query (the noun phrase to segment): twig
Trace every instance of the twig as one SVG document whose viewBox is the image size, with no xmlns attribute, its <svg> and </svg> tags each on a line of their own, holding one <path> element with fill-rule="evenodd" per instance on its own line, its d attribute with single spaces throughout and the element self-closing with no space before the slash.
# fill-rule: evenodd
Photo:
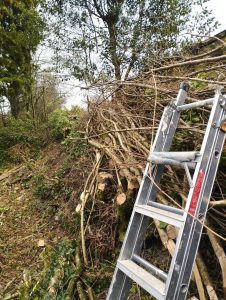
<svg viewBox="0 0 226 300">
<path fill-rule="evenodd" d="M 87 300 L 86 294 L 85 293 L 83 289 L 81 280 L 80 279 L 77 283 L 77 289 L 79 297 L 80 300 Z"/>
<path fill-rule="evenodd" d="M 210 278 L 205 264 L 200 254 L 198 254 L 196 258 L 196 260 L 201 276 L 204 283 L 206 287 L 206 289 L 210 299 L 213 300 L 218 300 L 218 298 L 215 290 L 212 283 L 211 278 Z"/>
<path fill-rule="evenodd" d="M 217 207 L 226 206 L 226 200 L 219 200 L 217 201 L 210 201 L 209 205 L 212 207 Z"/>
<path fill-rule="evenodd" d="M 199 296 L 199 300 L 206 300 L 205 293 L 204 289 L 203 284 L 199 270 L 196 261 L 193 268 L 193 272 L 195 279 L 196 283 Z"/>
<path fill-rule="evenodd" d="M 176 76 L 156 75 L 155 75 L 156 77 L 161 78 L 175 79 L 180 80 L 187 80 L 200 82 L 207 83 L 223 85 L 226 85 L 226 81 L 221 81 L 209 80 L 197 78 L 188 77 Z"/>
<path fill-rule="evenodd" d="M 151 130 L 153 127 L 147 126 L 149 127 L 130 128 L 122 129 L 115 130 L 111 129 L 113 130 L 108 130 L 101 133 L 94 135 L 88 136 L 85 138 L 81 138 L 84 139 L 91 139 L 95 138 L 111 133 L 123 132 L 134 131 Z M 156 129 L 157 129 L 157 127 L 155 127 L 153 128 Z M 76 140 L 78 139 L 73 139 Z"/>
<path fill-rule="evenodd" d="M 211 232 L 207 231 L 208 236 L 212 245 L 214 251 L 220 264 L 222 273 L 223 289 L 225 297 L 226 300 L 226 256 L 222 246 L 221 247 L 220 242 L 216 236 Z M 208 225 L 209 225 L 208 217 L 206 221 Z"/>
<path fill-rule="evenodd" d="M 70 138 L 70 140 L 86 140 L 100 137 L 104 135 L 106 135 L 110 133 L 125 132 L 130 132 L 137 131 L 154 130 L 158 129 L 158 127 L 146 126 L 148 127 L 145 127 L 129 128 L 114 130 L 109 130 L 102 132 L 98 134 L 87 136 L 83 138 Z M 178 129 L 186 129 L 189 131 L 194 131 L 198 133 L 202 134 L 206 133 L 202 130 L 200 130 L 196 128 L 194 128 L 187 126 L 178 126 Z"/>
<path fill-rule="evenodd" d="M 226 47 L 226 43 L 221 39 L 219 38 L 215 35 L 216 36 L 204 35 L 197 34 L 195 33 L 188 32 L 181 34 L 184 35 L 189 35 L 198 37 L 207 39 L 201 43 L 204 44 L 208 44 L 209 41 L 214 40 L 218 41 L 219 42 L 225 47 Z"/>
<path fill-rule="evenodd" d="M 171 256 L 173 256 L 175 249 L 175 242 L 171 239 L 170 239 L 165 231 L 166 230 L 161 229 L 160 226 L 160 221 L 158 220 L 154 220 L 155 224 L 156 227 L 163 245 L 167 248 Z M 196 262 L 194 266 L 193 272 L 197 286 L 197 287 L 199 294 L 200 300 L 206 300 L 205 295 L 202 283 L 197 265 L 196 266 Z"/>
<path fill-rule="evenodd" d="M 221 55 L 221 56 L 205 58 L 203 59 L 193 60 L 177 63 L 166 66 L 161 67 L 153 69 L 150 71 L 144 73 L 146 74 L 150 74 L 152 72 L 160 71 L 164 70 L 168 70 L 176 67 L 180 67 L 190 65 L 195 65 L 203 63 L 215 62 L 217 61 L 224 60 L 226 59 L 226 55 Z"/>
<path fill-rule="evenodd" d="M 222 65 L 215 66 L 213 67 L 207 68 L 200 70 L 195 71 L 187 74 L 189 75 L 187 76 L 193 76 L 204 72 L 206 73 L 210 71 L 219 69 L 222 68 L 220 69 L 226 68 L 226 65 L 224 64 Z"/>
<path fill-rule="evenodd" d="M 16 293 L 9 295 L 8 295 L 4 298 L 2 299 L 5 300 L 9 300 L 17 298 L 19 295 L 19 294 L 17 291 Z"/>
<path fill-rule="evenodd" d="M 93 169 L 89 175 L 85 185 L 84 192 L 82 193 L 83 197 L 81 197 L 81 220 L 80 222 L 81 236 L 82 250 L 83 254 L 84 262 L 86 266 L 88 265 L 88 261 L 86 251 L 85 241 L 84 226 L 84 211 L 85 205 L 89 197 L 92 192 L 94 182 L 96 178 L 97 174 L 96 170 L 98 169 L 101 160 L 101 156 L 97 156 L 97 160 L 95 165 L 94 165 Z M 88 191 L 87 189 L 88 183 L 91 177 L 93 177 L 92 178 Z"/>
<path fill-rule="evenodd" d="M 225 45 L 221 45 L 204 53 L 202 53 L 198 55 L 193 56 L 185 59 L 184 61 L 190 60 L 193 59 L 193 60 L 199 58 L 210 55 L 211 54 L 212 54 L 221 49 L 224 47 L 225 47 Z"/>
<path fill-rule="evenodd" d="M 117 83 L 122 85 L 129 86 L 135 86 L 139 87 L 152 89 L 155 90 L 166 93 L 171 93 L 174 92 L 166 89 L 165 89 L 153 86 L 154 85 L 140 83 L 138 82 L 133 82 L 131 81 L 127 82 L 119 81 L 114 82 L 117 84 Z M 226 58 L 226 55 L 225 56 Z"/>
<path fill-rule="evenodd" d="M 16 280 L 16 277 L 14 278 L 7 283 L 2 292 L 4 294 L 12 283 Z"/>
</svg>

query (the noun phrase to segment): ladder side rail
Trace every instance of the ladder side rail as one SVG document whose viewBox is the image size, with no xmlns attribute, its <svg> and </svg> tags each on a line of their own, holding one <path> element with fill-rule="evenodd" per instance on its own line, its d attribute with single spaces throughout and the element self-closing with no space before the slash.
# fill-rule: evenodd
<svg viewBox="0 0 226 300">
<path fill-rule="evenodd" d="M 187 86 L 182 86 L 178 93 L 177 98 L 174 104 L 174 107 L 169 106 L 165 108 L 155 139 L 152 149 L 155 151 L 166 151 L 170 148 L 180 115 L 175 109 L 177 105 L 183 104 L 187 96 Z M 133 253 L 139 254 L 141 247 L 142 247 L 145 231 L 148 225 L 149 218 L 145 216 L 136 213 L 134 208 L 133 210 L 124 240 L 119 257 L 120 259 L 127 258 L 131 258 Z M 127 299 L 132 281 L 116 266 L 112 281 L 108 293 L 107 300 Z M 156 188 L 147 176 L 149 169 L 150 163 L 147 163 L 145 170 L 143 179 L 137 196 L 136 203 L 140 203 L 147 202 L 153 194 L 156 194 Z M 163 166 L 156 166 L 153 170 L 153 178 L 159 183 L 163 172 Z M 134 250 L 136 245 L 138 247 L 135 252 Z"/>
<path fill-rule="evenodd" d="M 189 246 L 189 242 L 192 238 L 192 231 L 194 223 L 194 219 L 191 215 L 187 214 L 185 225 L 179 234 L 177 241 L 175 250 L 175 254 L 172 259 L 168 278 L 166 286 L 167 299 L 176 299 L 174 295 L 176 291 L 180 289 L 185 291 L 185 288 L 181 286 L 179 282 L 182 275 L 183 267 L 186 261 L 190 247 Z M 213 151 L 214 147 L 213 141 L 215 141 L 217 136 L 217 131 L 212 125 L 215 120 L 219 119 L 219 116 L 222 116 L 223 109 L 221 108 L 219 103 L 220 95 L 215 95 L 215 102 L 212 109 L 209 120 L 206 132 L 201 149 L 201 159 L 197 166 L 194 174 L 193 181 L 197 183 L 198 177 L 201 171 L 204 172 L 206 177 L 206 171 L 211 161 L 210 155 Z M 189 211 L 195 188 L 191 188 L 189 194 L 185 210 Z M 198 202 L 202 198 L 200 198 L 202 191 L 201 191 Z M 201 188 L 203 190 L 204 186 L 203 184 Z"/>
<path fill-rule="evenodd" d="M 183 83 L 182 83 L 176 100 L 172 107 L 173 113 L 172 118 L 169 124 L 168 131 L 166 136 L 165 143 L 160 148 L 158 136 L 156 139 L 156 143 L 155 147 L 152 152 L 158 152 L 169 151 L 174 136 L 179 122 L 180 117 L 180 113 L 176 109 L 178 105 L 182 105 L 185 101 L 187 97 L 188 85 Z M 164 169 L 164 165 L 155 165 L 154 170 L 155 172 L 152 173 L 152 181 L 150 187 L 150 193 L 148 198 L 142 203 L 138 198 L 137 204 L 149 204 L 156 201 L 156 195 L 158 190 L 157 186 L 159 185 L 162 175 Z M 134 244 L 133 253 L 139 256 L 142 246 L 145 232 L 148 225 L 148 219 L 144 216 L 142 216 L 144 224 L 141 223 L 142 232 L 143 231 L 141 235 L 141 230 L 139 230 Z"/>
<path fill-rule="evenodd" d="M 214 103 L 209 118 L 207 127 L 203 141 L 200 153 L 200 159 L 196 166 L 196 168 L 193 177 L 193 183 L 196 183 L 200 170 L 201 163 L 203 159 L 205 147 L 208 139 L 210 130 L 211 130 L 213 121 L 215 117 L 215 113 L 219 96 L 216 93 Z M 175 276 L 176 272 L 174 269 L 176 265 L 176 255 L 181 247 L 181 240 L 184 234 L 184 230 L 182 227 L 179 231 L 177 239 L 173 257 L 172 258 L 169 270 L 168 277 L 166 284 L 166 293 L 169 288 L 169 285 L 173 283 L 173 288 L 175 291 L 175 287 L 174 284 L 176 284 L 177 280 L 177 276 Z M 194 188 L 190 188 L 189 194 L 188 195 L 187 202 L 185 207 L 185 211 L 189 210 L 191 200 L 193 196 L 194 190 Z M 188 215 L 187 215 L 186 219 L 186 223 L 190 224 L 190 227 L 193 220 L 193 218 Z M 171 279 L 173 272 L 175 273 L 173 277 L 176 277 L 174 282 L 174 279 Z M 189 239 L 189 234 L 186 234 L 186 238 Z M 178 277 L 179 275 L 179 270 L 178 272 Z M 174 299 L 173 296 L 172 299 Z M 171 293 L 173 292 L 172 290 Z"/>
<path fill-rule="evenodd" d="M 167 151 L 170 147 L 179 121 L 180 115 L 176 110 L 176 104 L 184 102 L 187 96 L 187 91 L 180 89 L 176 100 L 173 106 L 168 106 L 166 112 L 166 118 L 163 116 L 161 124 L 162 125 L 159 129 L 158 134 L 155 139 L 153 151 Z M 136 225 L 137 229 L 136 232 L 137 232 L 135 240 L 132 238 L 130 242 L 129 234 L 129 230 L 130 224 L 129 224 L 127 232 L 125 239 L 128 244 L 124 246 L 127 250 L 124 254 L 123 247 L 121 252 L 120 259 L 124 259 L 127 257 L 132 255 L 132 253 L 139 254 L 140 251 L 135 250 L 141 249 L 145 231 L 149 218 L 145 216 L 140 215 L 140 223 L 135 222 L 134 228 Z M 147 193 L 145 198 L 141 196 L 144 186 L 140 188 L 141 193 L 137 197 L 135 204 L 147 204 L 149 200 L 155 201 L 156 194 L 158 189 L 154 183 L 159 184 L 161 177 L 163 172 L 164 166 L 154 166 L 152 173 L 152 178 L 153 182 L 147 177 L 150 167 L 150 163 L 147 164 L 144 176 L 149 182 L 149 192 Z M 143 226 L 142 227 L 143 220 L 145 225 L 143 229 L 143 234 L 141 234 L 140 230 Z M 137 215 L 134 208 L 133 214 Z M 128 254 L 128 249 L 130 253 Z M 131 219 L 132 222 L 132 216 Z"/>
<path fill-rule="evenodd" d="M 168 151 L 169 150 L 179 121 L 180 115 L 176 110 L 177 105 L 182 105 L 185 101 L 187 97 L 188 85 L 184 83 L 182 83 L 176 99 L 174 102 L 165 107 L 158 129 L 156 135 L 155 140 L 152 147 L 151 146 L 150 152 L 148 158 L 151 154 L 153 152 Z M 143 179 L 139 189 L 135 204 L 141 204 L 146 203 L 148 198 L 152 197 L 152 195 L 148 195 L 148 193 L 145 193 L 145 197 L 142 197 L 142 191 L 145 187 L 144 182 L 150 180 L 147 176 L 150 170 L 150 162 L 148 162 L 145 169 Z M 152 176 L 155 181 L 153 182 L 160 182 L 164 167 L 162 166 L 154 166 L 152 172 Z M 148 188 L 151 190 L 155 189 L 156 191 L 156 187 L 151 181 L 151 186 Z"/>
<path fill-rule="evenodd" d="M 181 270 L 177 270 L 182 266 L 184 260 L 186 259 L 185 255 L 187 244 L 188 246 L 188 241 L 191 237 L 191 233 L 193 221 L 193 218 L 189 215 L 187 215 L 185 225 L 183 229 L 181 229 L 178 235 L 177 241 L 175 249 L 175 254 L 172 259 L 170 267 L 168 279 L 166 285 L 166 293 L 168 289 L 171 294 L 170 299 L 174 299 L 172 293 L 175 293 L 177 286 L 174 286 L 177 284 L 178 280 Z M 212 146 L 211 140 L 207 145 L 207 143 L 210 135 L 210 131 L 214 131 L 212 124 L 215 118 L 216 113 L 216 109 L 218 104 L 219 95 L 215 95 L 215 102 L 212 109 L 209 119 L 208 124 L 205 135 L 203 141 L 200 153 L 201 155 L 201 161 L 197 164 L 195 172 L 193 178 L 193 182 L 196 182 L 198 177 L 199 172 L 202 170 L 202 166 L 207 164 L 206 159 L 204 162 L 202 158 L 208 158 L 209 151 L 205 152 L 206 146 L 210 145 L 211 148 Z M 185 209 L 185 211 L 188 211 L 190 206 L 194 191 L 194 188 L 191 188 L 188 197 Z M 179 251 L 179 250 L 180 249 L 181 256 L 179 260 L 177 256 Z M 185 242 L 182 242 L 184 238 Z M 169 285 L 171 286 L 170 289 Z"/>
<path fill-rule="evenodd" d="M 164 110 L 158 129 L 156 135 L 155 140 L 152 147 L 151 148 L 155 149 L 159 152 L 165 143 L 166 138 L 167 140 L 167 133 L 164 131 L 169 128 L 173 115 L 173 111 L 171 107 L 167 106 Z M 146 165 L 142 180 L 136 199 L 135 204 L 141 203 L 145 202 L 148 197 L 149 194 L 151 189 L 150 184 L 150 180 L 147 176 L 149 172 L 150 168 L 150 164 L 149 161 Z M 157 166 L 153 168 L 152 172 L 155 177 L 158 172 L 159 174 L 157 177 L 161 178 L 162 170 L 160 173 L 160 170 L 164 168 L 161 168 L 163 167 L 157 168 Z M 150 149 L 150 153 L 152 153 L 152 149 Z M 159 168 L 159 172 L 158 171 Z"/>
<path fill-rule="evenodd" d="M 128 227 L 121 250 L 120 254 L 119 259 L 124 259 L 132 256 L 134 245 L 134 234 L 129 235 L 130 231 L 130 227 L 132 227 L 132 233 L 140 231 L 140 225 L 143 221 L 146 223 L 148 222 L 149 218 L 136 213 L 134 208 L 133 210 Z M 175 116 L 175 110 L 168 106 L 164 112 L 164 114 L 160 123 L 160 126 L 155 139 L 154 146 L 157 151 L 158 148 L 160 151 L 162 146 L 163 148 L 166 142 L 169 138 L 169 136 L 166 131 L 169 131 L 172 120 Z M 156 193 L 156 188 L 151 181 L 148 175 L 150 167 L 150 163 L 147 163 L 145 170 L 143 179 L 138 192 L 137 199 L 136 197 L 135 205 L 142 204 L 146 204 L 149 198 Z M 161 166 L 154 166 L 152 170 L 153 177 L 155 181 L 160 182 L 164 167 L 160 165 Z M 129 237 L 132 235 L 132 238 Z"/>
<path fill-rule="evenodd" d="M 133 210 L 127 230 L 122 247 L 120 252 L 119 259 L 127 258 L 132 256 L 132 251 L 135 238 L 130 238 L 131 232 L 140 231 L 140 227 L 147 227 L 148 225 L 149 218 L 136 213 L 135 210 Z M 107 296 L 107 300 L 119 300 L 127 299 L 128 294 L 132 283 L 131 279 L 124 274 L 116 265 L 115 271 L 113 277 Z M 149 197 L 151 189 L 150 180 L 147 176 L 149 169 L 149 162 L 145 169 L 143 178 L 140 186 L 136 200 L 136 204 L 140 201 L 143 202 Z M 169 107 L 166 107 L 162 116 L 155 140 L 154 146 L 157 142 L 155 141 L 160 140 L 162 144 L 167 136 L 162 129 L 169 127 L 171 121 L 172 113 L 172 109 L 169 116 Z M 156 166 L 155 170 L 153 170 L 160 181 L 163 170 L 163 166 Z"/>
<path fill-rule="evenodd" d="M 186 299 L 186 297 L 191 276 L 193 267 L 201 238 L 201 235 L 203 227 L 203 223 L 205 219 L 208 208 L 208 206 L 212 191 L 220 159 L 220 155 L 216 155 L 215 151 L 221 154 L 225 139 L 225 133 L 219 130 L 219 134 L 217 138 L 215 149 L 212 154 L 212 158 L 211 162 L 206 179 L 205 186 L 201 198 L 201 203 L 197 210 L 196 216 L 201 222 L 195 219 L 193 224 L 192 237 L 190 248 L 184 269 L 182 277 L 180 281 L 183 288 L 178 291 L 178 295 L 176 296 L 178 300 L 182 300 Z M 187 288 L 186 286 L 187 283 Z"/>
</svg>

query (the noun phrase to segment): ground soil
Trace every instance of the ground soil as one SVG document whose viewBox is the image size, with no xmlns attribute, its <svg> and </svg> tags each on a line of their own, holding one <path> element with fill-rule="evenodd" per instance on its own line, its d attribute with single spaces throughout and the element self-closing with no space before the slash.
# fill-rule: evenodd
<svg viewBox="0 0 226 300">
<path fill-rule="evenodd" d="M 54 247 L 62 238 L 70 238 L 68 232 L 62 227 L 54 213 L 54 208 L 48 202 L 35 200 L 32 191 L 31 180 L 34 170 L 30 170 L 26 169 L 21 179 L 21 175 L 14 174 L 13 178 L 9 176 L 0 181 L 0 279 L 0 299 L 17 299 L 18 288 L 23 281 L 30 274 L 38 274 L 43 268 L 42 252 Z M 42 159 L 33 166 L 37 168 L 44 164 Z M 11 172 L 9 169 L 0 175 L 2 178 L 6 174 Z M 50 156 L 56 154 L 51 149 Z M 15 165 L 12 169 L 15 170 Z M 21 180 L 25 178 L 27 180 Z"/>
</svg>

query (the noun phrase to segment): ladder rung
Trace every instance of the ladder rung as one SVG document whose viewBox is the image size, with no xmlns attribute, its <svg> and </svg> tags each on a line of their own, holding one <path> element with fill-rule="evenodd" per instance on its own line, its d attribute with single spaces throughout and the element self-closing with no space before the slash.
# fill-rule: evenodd
<svg viewBox="0 0 226 300">
<path fill-rule="evenodd" d="M 173 225 L 177 227 L 179 227 L 184 223 L 184 219 L 183 215 L 179 215 L 173 212 L 161 209 L 147 205 L 135 205 L 135 210 L 136 212 L 141 214 L 167 223 Z"/>
<path fill-rule="evenodd" d="M 165 284 L 160 280 L 130 260 L 118 260 L 117 266 L 121 271 L 134 281 L 145 290 L 159 300 L 163 300 L 164 298 L 164 294 Z"/>
<path fill-rule="evenodd" d="M 184 167 L 185 162 L 187 164 L 188 168 L 193 169 L 195 169 L 196 165 L 200 158 L 200 156 L 199 152 L 193 151 L 195 152 L 152 152 L 149 158 L 148 157 L 148 161 L 151 161 L 152 163 L 159 164 L 172 165 L 182 167 Z"/>
<path fill-rule="evenodd" d="M 154 207 L 164 210 L 175 213 L 176 214 L 183 216 L 184 212 L 183 210 L 178 208 L 162 204 L 157 202 L 151 201 L 149 201 L 148 204 L 149 205 L 153 207 Z"/>
<path fill-rule="evenodd" d="M 181 111 L 195 108 L 200 107 L 211 105 L 213 104 L 214 98 L 209 98 L 211 99 L 202 100 L 204 101 L 199 101 L 192 103 L 182 105 L 178 106 L 177 107 L 177 111 Z"/>
<path fill-rule="evenodd" d="M 176 160 L 182 163 L 183 162 L 190 162 L 196 160 L 199 155 L 199 152 L 193 151 L 189 151 L 185 152 L 152 152 L 151 156 L 153 155 L 163 159 L 168 158 L 166 159 L 171 159 Z"/>
<path fill-rule="evenodd" d="M 166 273 L 150 263 L 145 260 L 141 257 L 136 254 L 133 254 L 132 259 L 133 260 L 137 263 L 141 265 L 141 266 L 145 268 L 153 274 L 153 275 L 158 277 L 164 281 L 168 280 L 167 279 L 167 273 Z"/>
</svg>

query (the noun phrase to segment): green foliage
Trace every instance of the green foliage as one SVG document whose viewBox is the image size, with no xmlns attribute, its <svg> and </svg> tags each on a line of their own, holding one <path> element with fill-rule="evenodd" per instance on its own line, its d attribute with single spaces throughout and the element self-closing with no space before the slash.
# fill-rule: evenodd
<svg viewBox="0 0 226 300">
<path fill-rule="evenodd" d="M 77 106 L 74 106 L 71 110 L 70 112 L 71 116 L 70 132 L 65 138 L 63 142 L 63 143 L 67 148 L 68 152 L 75 158 L 85 154 L 88 149 L 86 140 L 82 138 L 82 133 L 81 135 L 80 131 L 84 131 L 84 129 L 86 125 L 86 112 L 81 108 Z"/>
<path fill-rule="evenodd" d="M 203 90 L 208 87 L 208 84 L 204 82 L 194 81 L 190 81 L 189 84 L 192 89 L 200 91 Z M 205 77 L 206 73 L 203 77 L 203 74 L 201 73 L 197 75 L 197 78 L 204 79 L 205 79 L 206 75 Z"/>
<path fill-rule="evenodd" d="M 44 26 L 43 22 L 36 9 L 39 1 L 25 0 L 27 1 L 13 0 L 11 1 L 5 0 L 0 3 L 0 63 L 1 67 L 0 88 L 0 98 L 1 102 L 7 99 L 10 103 L 11 111 L 13 116 L 17 117 L 23 108 L 28 105 L 29 97 L 31 93 L 31 88 L 33 79 L 32 74 L 34 67 L 32 60 L 32 55 L 36 50 L 37 46 L 42 38 L 42 34 Z"/>
<path fill-rule="evenodd" d="M 159 224 L 158 228 L 159 227 L 161 229 L 166 229 L 168 225 L 168 224 L 162 221 L 160 221 Z"/>
<path fill-rule="evenodd" d="M 56 54 L 56 59 L 57 69 L 60 61 L 61 66 L 71 69 L 73 74 L 78 78 L 86 81 L 107 80 L 113 76 L 117 79 L 121 79 L 123 73 L 127 77 L 131 71 L 135 74 L 148 69 L 154 65 L 156 61 L 172 54 L 172 53 L 185 38 L 180 36 L 180 32 L 196 32 L 202 34 L 209 33 L 215 26 L 214 20 L 208 10 L 200 0 L 169 0 L 165 1 L 159 0 L 152 1 L 142 0 L 130 1 L 132 0 L 87 1 L 59 0 L 47 0 L 44 12 L 48 9 L 50 14 L 54 15 L 54 18 L 50 18 L 53 22 L 49 25 L 54 32 L 52 44 Z M 199 13 L 194 15 L 193 11 L 194 4 L 199 9 Z"/>
<path fill-rule="evenodd" d="M 66 146 L 70 147 L 74 138 L 79 137 L 78 128 L 79 118 L 74 112 L 73 115 L 77 117 L 74 119 L 70 117 L 71 112 L 64 109 L 58 109 L 48 114 L 46 122 L 39 122 L 35 120 L 28 114 L 24 115 L 22 119 L 8 118 L 6 121 L 6 126 L 0 127 L 0 165 L 8 161 L 15 162 L 16 153 L 11 153 L 11 149 L 19 146 L 23 153 L 19 154 L 19 159 L 28 154 L 29 158 L 35 158 L 39 150 L 51 142 L 65 140 L 64 142 Z M 78 143 L 69 150 L 80 155 L 85 148 L 85 143 Z M 70 131 L 66 138 L 65 133 L 65 128 Z M 26 148 L 26 152 L 22 150 Z"/>
<path fill-rule="evenodd" d="M 114 272 L 114 266 L 115 264 L 109 262 L 109 259 L 108 261 L 104 261 L 102 258 L 98 264 L 98 270 L 97 269 L 93 268 L 86 270 L 92 274 L 94 274 L 98 271 L 99 275 L 99 276 L 95 278 L 95 280 L 94 281 L 92 276 L 90 279 L 90 281 L 88 277 L 87 279 L 87 283 L 92 287 L 95 292 L 96 295 L 103 293 L 103 291 L 107 291 L 109 288 L 111 281 L 111 277 L 109 277 L 109 272 Z M 116 253 L 117 257 L 119 254 L 120 253 Z M 114 250 L 117 251 L 117 249 Z"/>
<path fill-rule="evenodd" d="M 35 184 L 33 192 L 34 196 L 35 196 L 43 200 L 49 199 L 52 196 L 53 192 L 54 189 L 53 184 L 47 183 L 43 175 L 38 175 L 34 177 L 34 184 Z"/>
<path fill-rule="evenodd" d="M 60 179 L 57 175 L 52 178 L 50 180 L 41 173 L 34 176 L 34 182 L 33 187 L 34 185 L 33 191 L 33 195 L 41 200 L 53 200 L 62 195 L 64 199 L 68 199 L 70 197 L 72 190 L 64 186 L 63 182 Z"/>
<path fill-rule="evenodd" d="M 41 72 L 38 69 L 35 75 L 38 79 L 33 82 L 32 89 L 32 96 L 30 99 L 30 104 L 28 108 L 31 114 L 34 119 L 39 121 L 46 122 L 49 114 L 55 110 L 60 109 L 65 102 L 65 100 L 59 92 L 58 88 L 59 84 L 59 80 L 54 77 L 51 73 Z"/>
<path fill-rule="evenodd" d="M 7 141 L 8 145 L 8 146 L 23 142 L 28 143 L 33 143 L 35 139 L 35 129 L 33 121 L 29 118 L 23 119 L 19 119 L 17 120 L 13 118 L 9 118 L 7 122 L 7 126 L 5 127 L 1 127 L 1 134 L 0 132 L 1 144 Z M 5 136 L 5 140 L 3 140 L 4 138 Z"/>
<path fill-rule="evenodd" d="M 70 122 L 68 116 L 68 112 L 67 110 L 57 109 L 56 110 L 49 114 L 48 119 L 46 126 L 49 133 L 52 138 L 58 140 L 63 138 L 64 136 L 64 128 L 68 127 L 70 124 Z"/>
<path fill-rule="evenodd" d="M 184 121 L 189 124 L 194 124 L 198 122 L 202 122 L 202 117 L 200 112 L 196 110 L 192 110 L 187 112 L 183 114 L 182 113 L 182 117 L 183 121 Z"/>
<path fill-rule="evenodd" d="M 68 282 L 76 276 L 76 272 L 74 265 L 74 258 L 76 246 L 76 242 L 74 241 L 69 242 L 63 239 L 58 245 L 51 255 L 48 251 L 42 253 L 42 257 L 45 265 L 45 268 L 42 273 L 40 278 L 37 281 L 33 279 L 29 284 L 25 283 L 21 286 L 19 296 L 19 300 L 35 299 L 56 300 L 65 300 L 69 296 L 67 290 Z"/>
<path fill-rule="evenodd" d="M 14 161 L 15 157 L 10 153 L 9 149 L 16 145 L 20 145 L 26 148 L 30 148 L 31 144 L 32 145 L 37 148 L 39 141 L 38 143 L 37 134 L 37 129 L 34 125 L 33 121 L 29 118 L 25 119 L 26 120 L 20 119 L 9 118 L 7 121 L 7 125 L 4 127 L 0 127 L 0 164 L 2 164 L 6 161 L 9 160 Z"/>
</svg>

